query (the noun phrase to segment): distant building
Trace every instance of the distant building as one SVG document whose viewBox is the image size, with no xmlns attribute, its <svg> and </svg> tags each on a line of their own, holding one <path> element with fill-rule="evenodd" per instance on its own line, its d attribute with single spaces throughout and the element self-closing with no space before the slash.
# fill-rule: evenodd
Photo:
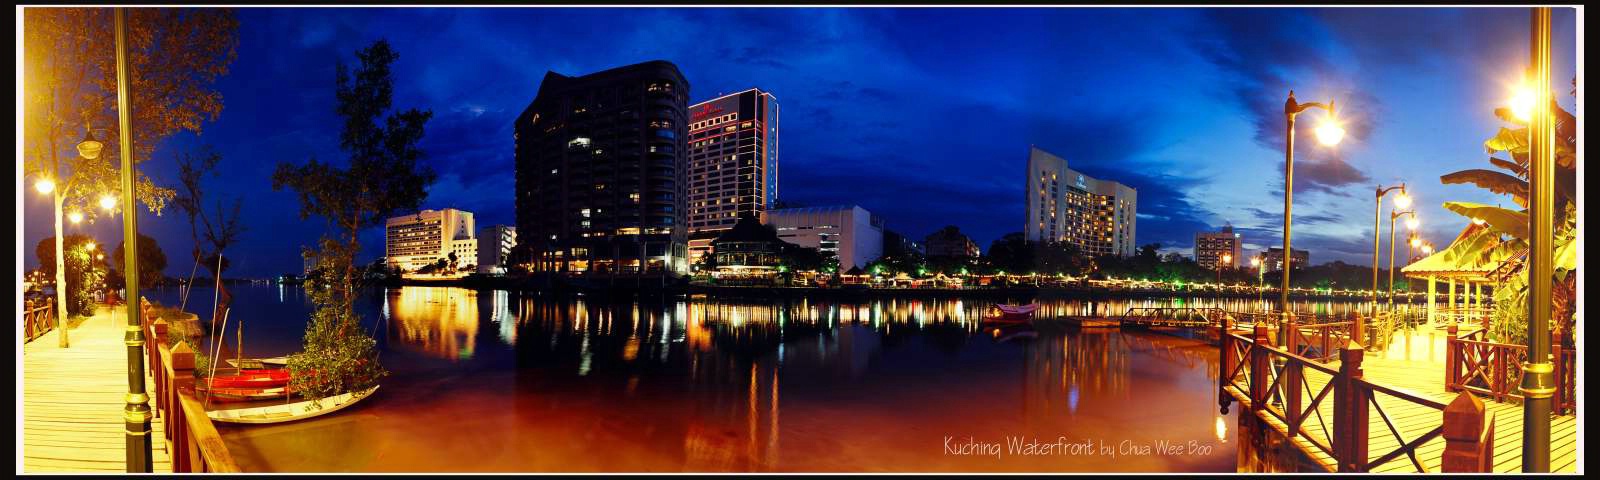
<svg viewBox="0 0 1600 480">
<path fill-rule="evenodd" d="M 515 196 L 518 242 L 531 254 L 533 271 L 572 274 L 669 277 L 687 273 L 687 165 L 688 83 L 675 65 L 664 61 L 650 61 L 577 77 L 548 72 L 539 85 L 537 96 L 517 119 L 514 129 L 516 176 Z"/>
<path fill-rule="evenodd" d="M 511 251 L 516 246 L 516 231 L 514 227 L 503 225 L 493 225 L 480 230 L 478 234 L 477 272 L 488 274 L 505 274 L 510 265 L 509 258 Z"/>
<path fill-rule="evenodd" d="M 1027 222 L 1024 229 L 1027 240 L 1037 242 L 1066 242 L 1077 246 L 1084 254 L 1092 256 L 1106 255 L 1129 256 L 1136 254 L 1137 191 L 1118 182 L 1092 178 L 1067 167 L 1066 160 L 1035 147 L 1030 147 L 1025 198 Z"/>
<path fill-rule="evenodd" d="M 1282 264 L 1282 248 L 1278 247 L 1270 247 L 1264 255 L 1264 264 L 1267 271 L 1280 271 L 1283 269 Z M 1297 270 L 1306 267 L 1309 263 L 1309 252 L 1305 250 L 1293 249 L 1292 253 L 1291 262 L 1292 268 Z"/>
<path fill-rule="evenodd" d="M 883 245 L 883 222 L 880 217 L 859 206 L 816 207 L 768 210 L 767 223 L 775 227 L 779 237 L 786 242 L 809 248 L 816 248 L 825 254 L 831 252 L 837 255 L 840 270 L 846 271 L 853 267 L 862 266 L 881 257 Z"/>
<path fill-rule="evenodd" d="M 978 245 L 955 226 L 947 226 L 927 236 L 924 243 L 927 257 L 978 257 L 981 253 Z"/>
<path fill-rule="evenodd" d="M 1209 270 L 1214 270 L 1220 268 L 1236 268 L 1243 260 L 1241 256 L 1241 242 L 1240 235 L 1233 232 L 1231 225 L 1226 225 L 1218 232 L 1200 232 L 1195 235 L 1194 246 L 1194 259 L 1202 267 Z M 1222 261 L 1226 255 L 1227 261 Z"/>
<path fill-rule="evenodd" d="M 884 237 L 883 256 L 900 255 L 909 255 L 926 256 L 925 246 L 921 243 L 892 230 L 884 230 Z"/>
<path fill-rule="evenodd" d="M 689 254 L 691 263 L 698 262 L 701 256 L 710 251 L 712 238 L 729 229 L 747 213 L 755 214 L 759 220 L 775 202 L 778 187 L 779 105 L 771 93 L 754 88 L 722 96 L 689 106 L 687 162 Z"/>
<path fill-rule="evenodd" d="M 386 222 L 386 261 L 392 267 L 398 268 L 403 272 L 411 272 L 455 254 L 458 267 L 476 263 L 478 246 L 474 236 L 475 225 L 472 213 L 450 208 L 438 210 L 426 210 L 416 213 L 389 218 Z"/>
</svg>

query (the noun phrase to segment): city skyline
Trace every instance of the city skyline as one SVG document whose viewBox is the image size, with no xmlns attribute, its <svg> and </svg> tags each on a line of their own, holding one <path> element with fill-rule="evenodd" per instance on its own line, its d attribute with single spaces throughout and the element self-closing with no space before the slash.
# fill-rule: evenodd
<svg viewBox="0 0 1600 480">
<path fill-rule="evenodd" d="M 887 227 L 916 238 L 956 223 L 981 246 L 1020 228 L 1024 147 L 1038 143 L 1089 175 L 1124 182 L 1141 194 L 1137 244 L 1161 243 L 1166 251 L 1188 250 L 1194 233 L 1232 222 L 1251 252 L 1276 243 L 1281 209 L 1272 206 L 1281 189 L 1281 119 L 1272 113 L 1291 85 L 1305 101 L 1335 99 L 1349 122 L 1350 136 L 1335 154 L 1308 144 L 1298 148 L 1295 243 L 1321 261 L 1363 262 L 1370 253 L 1371 187 L 1405 181 L 1412 187 L 1427 238 L 1443 244 L 1468 222 L 1438 206 L 1448 200 L 1505 203 L 1469 185 L 1440 186 L 1436 176 L 1482 163 L 1482 142 L 1499 124 L 1490 111 L 1504 103 L 1527 49 L 1516 42 L 1490 43 L 1527 27 L 1522 9 L 1286 9 L 1270 10 L 1096 9 L 1092 11 L 915 9 L 535 9 L 511 11 L 241 8 L 239 59 L 218 83 L 226 106 L 200 137 L 185 133 L 161 143 L 143 168 L 158 184 L 176 184 L 175 154 L 209 143 L 221 151 L 227 178 L 212 180 L 212 192 L 243 199 L 248 229 L 230 254 L 237 276 L 267 276 L 298 271 L 300 246 L 312 243 L 326 229 L 320 220 L 299 220 L 289 191 L 271 191 L 270 171 L 276 162 L 339 158 L 332 102 L 334 62 L 352 63 L 355 49 L 386 36 L 396 47 L 396 103 L 434 110 L 423 145 L 428 163 L 442 175 L 422 208 L 458 208 L 479 213 L 482 224 L 513 224 L 511 123 L 536 93 L 545 70 L 581 75 L 657 58 L 676 63 L 692 85 L 691 104 L 758 84 L 785 100 L 782 201 L 811 205 L 858 204 L 883 216 Z M 185 225 L 170 211 L 160 218 L 141 211 L 141 226 L 173 257 L 168 274 L 187 270 L 179 255 L 190 247 Z M 1559 87 L 1575 76 L 1572 12 L 1556 11 L 1555 76 Z M 572 42 L 589 23 L 615 21 L 620 38 Z M 66 227 L 113 243 L 122 233 L 105 218 L 95 224 Z M 49 218 L 49 202 L 31 193 L 22 195 L 25 219 Z M 51 234 L 47 222 L 24 222 L 24 251 Z M 364 261 L 382 254 L 383 231 L 363 232 Z M 705 28 L 732 20 L 752 25 L 736 32 Z M 1570 109 L 1574 99 L 1561 88 L 1556 101 Z M 672 32 L 712 32 L 709 38 Z"/>
</svg>

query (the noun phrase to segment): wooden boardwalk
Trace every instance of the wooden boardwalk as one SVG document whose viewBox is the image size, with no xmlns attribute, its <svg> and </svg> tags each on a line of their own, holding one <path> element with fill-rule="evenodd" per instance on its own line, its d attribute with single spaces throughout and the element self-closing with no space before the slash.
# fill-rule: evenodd
<svg viewBox="0 0 1600 480">
<path fill-rule="evenodd" d="M 98 313 L 69 330 L 70 348 L 58 348 L 57 332 L 51 332 L 23 346 L 22 443 L 22 471 L 26 473 L 55 472 L 75 472 L 94 473 L 126 472 L 124 423 L 122 417 L 127 389 L 127 348 L 123 342 L 126 317 L 120 307 L 113 309 L 103 307 Z M 158 473 L 172 471 L 161 421 L 152 419 L 153 469 Z"/>
<path fill-rule="evenodd" d="M 1451 402 L 1459 394 L 1444 390 L 1445 364 L 1433 361 L 1396 358 L 1391 355 L 1369 355 L 1363 359 L 1362 368 L 1366 381 L 1445 404 Z M 1369 415 L 1369 462 L 1403 444 L 1385 423 L 1385 416 L 1399 429 L 1404 442 L 1410 442 L 1442 424 L 1443 416 L 1439 410 L 1380 393 L 1375 398 L 1383 413 L 1373 408 Z M 1495 421 L 1494 472 L 1521 472 L 1523 411 L 1521 404 L 1496 402 L 1485 398 L 1480 398 Z M 1578 458 L 1576 418 L 1572 415 L 1555 416 L 1551 425 L 1552 438 L 1551 468 L 1553 472 L 1576 473 Z M 1323 401 L 1319 406 L 1320 417 L 1312 414 L 1304 423 L 1302 431 L 1309 431 L 1319 441 L 1331 437 L 1334 405 L 1332 401 Z M 1429 472 L 1438 472 L 1445 441 L 1442 437 L 1435 437 L 1416 449 L 1416 459 Z M 1302 434 L 1289 442 L 1325 468 L 1331 469 L 1338 464 L 1334 458 L 1315 446 Z M 1311 393 L 1301 392 L 1307 402 L 1331 380 L 1332 376 L 1306 368 L 1304 372 Z M 1410 456 L 1402 455 L 1373 469 L 1374 472 L 1417 472 Z M 1258 415 L 1280 435 L 1286 435 L 1287 425 L 1272 415 Z M 1242 405 L 1249 405 L 1249 394 L 1230 384 L 1225 390 Z M 1337 371 L 1339 361 L 1323 364 Z"/>
</svg>

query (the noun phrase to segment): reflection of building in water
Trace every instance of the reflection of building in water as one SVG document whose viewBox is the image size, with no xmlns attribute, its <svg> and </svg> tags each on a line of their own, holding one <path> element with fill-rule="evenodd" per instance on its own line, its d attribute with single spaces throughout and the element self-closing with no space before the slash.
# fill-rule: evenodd
<svg viewBox="0 0 1600 480">
<path fill-rule="evenodd" d="M 1119 342 L 1120 333 L 1083 331 L 1055 336 L 1043 336 L 1025 345 L 1024 382 L 1024 409 L 1027 414 L 1074 415 L 1082 396 L 1109 397 L 1126 396 L 1131 373 L 1127 348 Z"/>
<path fill-rule="evenodd" d="M 474 352 L 479 319 L 476 292 L 468 289 L 440 287 L 408 287 L 388 290 L 387 302 L 391 318 L 390 326 L 391 339 L 411 348 L 436 357 L 447 358 L 470 358 Z"/>
<path fill-rule="evenodd" d="M 494 290 L 491 296 L 491 321 L 498 325 L 500 338 L 505 345 L 515 346 L 517 338 L 517 331 L 518 321 L 511 309 L 510 293 L 504 290 Z"/>
</svg>

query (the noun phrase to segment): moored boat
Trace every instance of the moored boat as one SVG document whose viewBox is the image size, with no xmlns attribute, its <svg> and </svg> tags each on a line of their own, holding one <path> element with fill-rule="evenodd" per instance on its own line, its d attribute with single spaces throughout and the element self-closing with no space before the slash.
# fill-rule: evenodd
<svg viewBox="0 0 1600 480">
<path fill-rule="evenodd" d="M 225 360 L 228 364 L 236 368 L 247 369 L 258 369 L 281 368 L 287 367 L 288 360 L 288 356 L 276 356 L 278 357 L 258 358 L 232 359 Z"/>
<path fill-rule="evenodd" d="M 311 400 L 259 407 L 214 410 L 206 411 L 207 416 L 216 422 L 252 424 L 272 424 L 307 419 L 338 411 L 372 395 L 379 386 L 375 385 L 364 390 Z"/>
<path fill-rule="evenodd" d="M 1024 305 L 994 304 L 984 318 L 984 322 L 991 323 L 1025 323 L 1031 321 L 1034 313 L 1038 309 L 1039 305 L 1035 303 Z"/>
<path fill-rule="evenodd" d="M 213 401 L 230 402 L 240 402 L 279 399 L 286 399 L 293 395 L 292 389 L 286 386 L 281 387 L 261 388 L 227 388 L 199 389 L 198 393 Z"/>
<path fill-rule="evenodd" d="M 282 387 L 287 385 L 291 376 L 290 371 L 286 369 L 241 369 L 237 374 L 219 375 L 208 378 L 204 381 L 211 389 L 226 388 L 265 388 Z"/>
</svg>

